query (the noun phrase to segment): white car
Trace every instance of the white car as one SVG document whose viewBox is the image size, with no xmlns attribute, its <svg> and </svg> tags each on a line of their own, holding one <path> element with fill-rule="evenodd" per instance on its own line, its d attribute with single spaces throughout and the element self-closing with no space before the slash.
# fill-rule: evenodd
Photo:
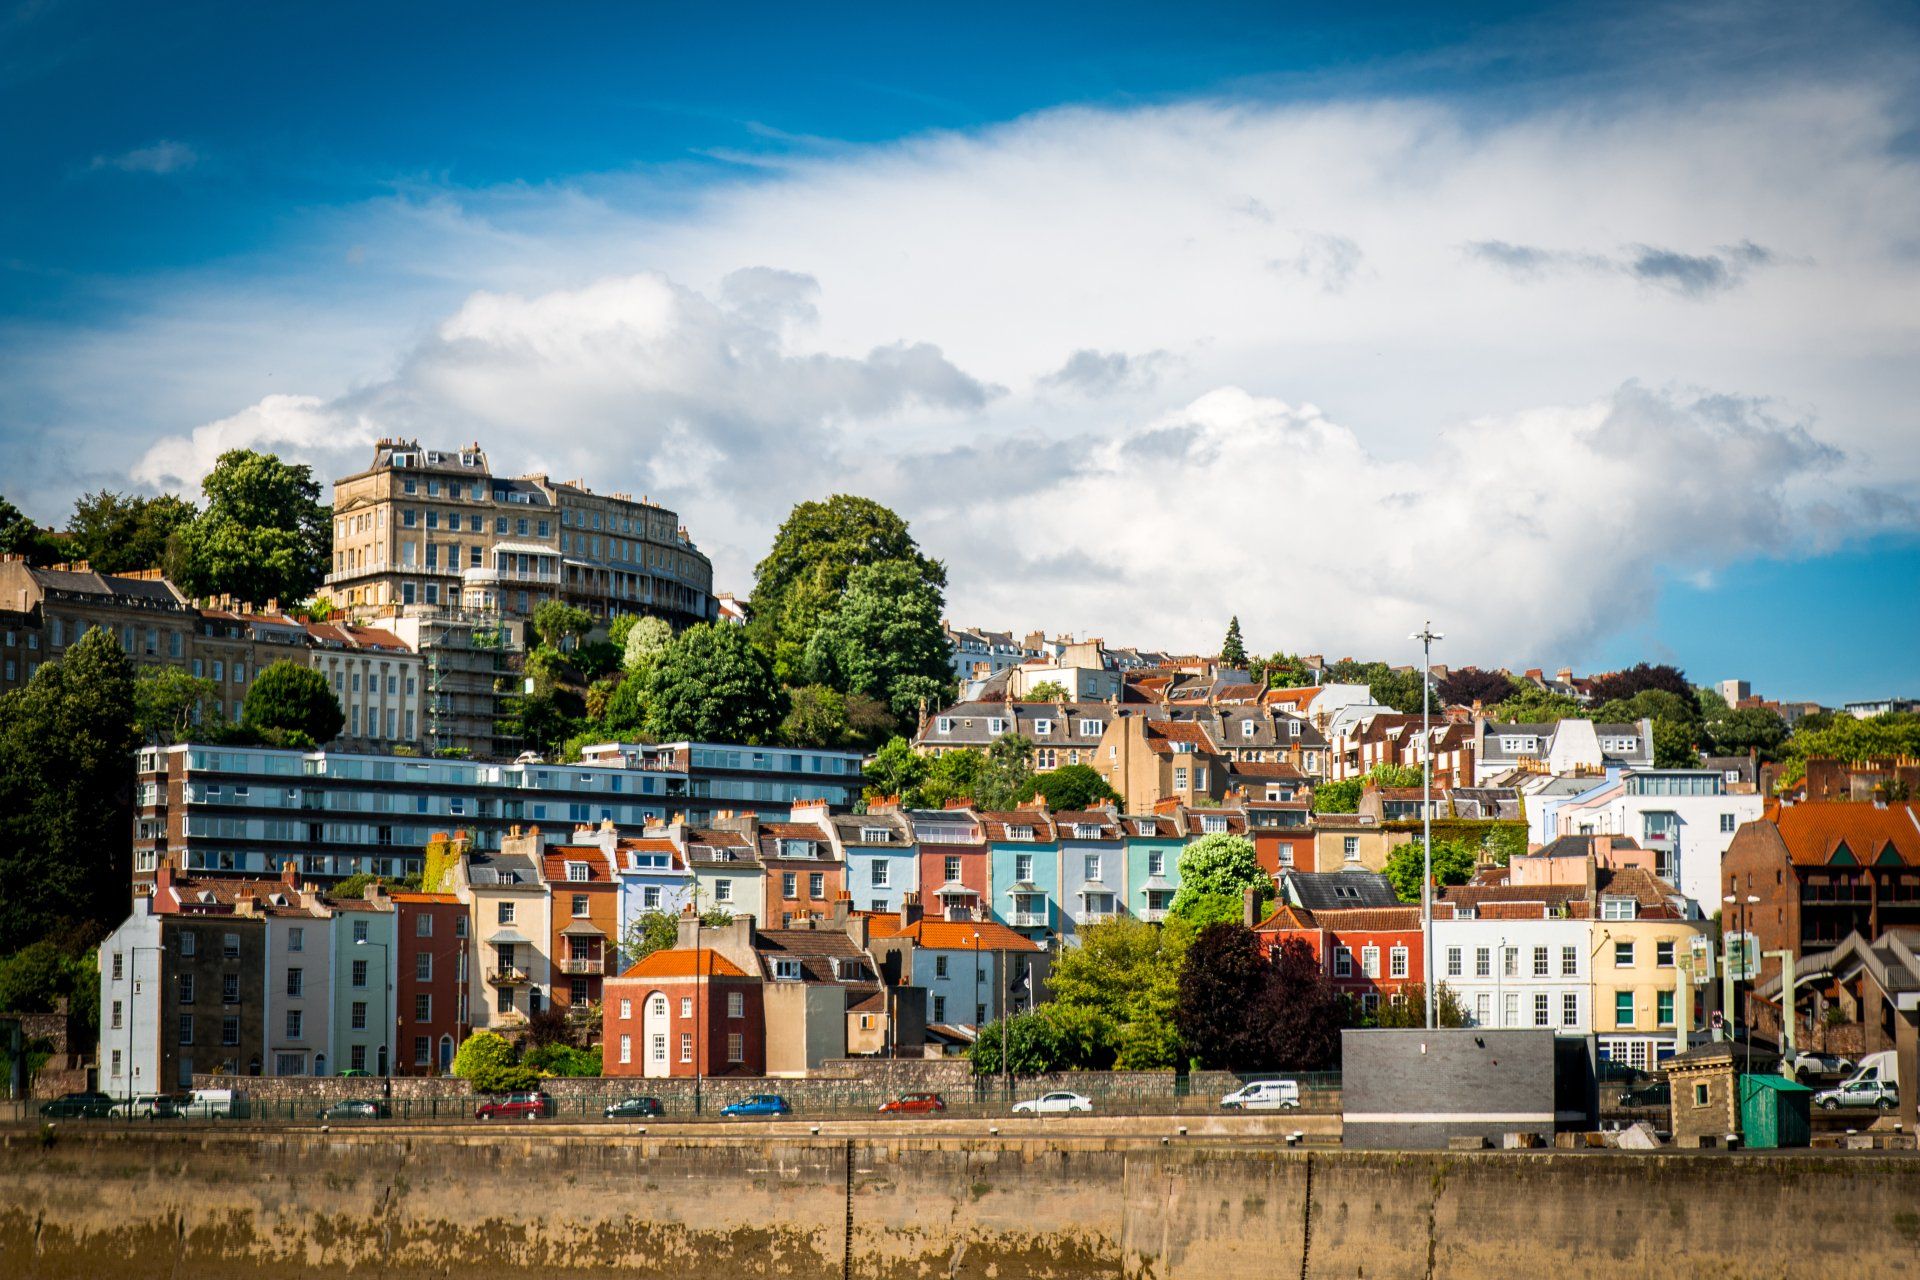
<svg viewBox="0 0 1920 1280">
<path fill-rule="evenodd" d="M 1036 1115 L 1063 1114 L 1074 1112 L 1092 1112 L 1093 1104 L 1091 1099 L 1070 1091 L 1055 1091 L 1044 1094 L 1039 1097 L 1016 1102 L 1011 1109 L 1016 1113 L 1023 1113 Z"/>
<path fill-rule="evenodd" d="M 1301 1103 L 1299 1083 L 1293 1080 L 1269 1080 L 1252 1082 L 1222 1098 L 1219 1103 L 1223 1108 L 1245 1110 L 1268 1110 L 1297 1109 Z"/>
</svg>

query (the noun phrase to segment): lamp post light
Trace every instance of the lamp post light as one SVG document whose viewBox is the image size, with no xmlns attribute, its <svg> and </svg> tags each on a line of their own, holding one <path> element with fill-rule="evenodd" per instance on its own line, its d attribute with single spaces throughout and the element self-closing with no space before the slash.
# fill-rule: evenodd
<svg viewBox="0 0 1920 1280">
<path fill-rule="evenodd" d="M 1420 671 L 1422 686 L 1423 832 L 1422 925 L 1423 939 L 1423 985 L 1425 997 L 1425 1025 L 1429 1030 L 1435 1027 L 1435 1009 L 1432 916 L 1433 883 L 1431 826 L 1432 784 L 1430 699 L 1431 646 L 1434 641 L 1444 639 L 1444 634 L 1433 632 L 1430 620 L 1423 624 L 1422 632 L 1414 633 L 1408 638 L 1421 642 L 1423 649 L 1423 661 Z"/>
</svg>

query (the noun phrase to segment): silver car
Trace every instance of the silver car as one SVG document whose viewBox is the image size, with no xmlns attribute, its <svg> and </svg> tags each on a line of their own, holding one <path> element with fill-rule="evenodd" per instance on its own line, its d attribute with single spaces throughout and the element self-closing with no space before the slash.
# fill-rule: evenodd
<svg viewBox="0 0 1920 1280">
<path fill-rule="evenodd" d="M 1072 1091 L 1051 1091 L 1036 1098 L 1016 1102 L 1012 1108 L 1013 1112 L 1036 1115 L 1061 1114 L 1076 1112 L 1092 1113 L 1094 1104 L 1091 1099 Z"/>
</svg>

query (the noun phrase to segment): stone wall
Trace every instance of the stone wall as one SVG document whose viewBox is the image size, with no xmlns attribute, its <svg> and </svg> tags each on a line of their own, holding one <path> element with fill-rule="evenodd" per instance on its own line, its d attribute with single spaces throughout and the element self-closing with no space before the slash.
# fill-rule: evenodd
<svg viewBox="0 0 1920 1280">
<path fill-rule="evenodd" d="M 1122 1139 L 677 1139 L 523 1130 L 451 1133 L 62 1132 L 50 1142 L 23 1128 L 0 1136 L 0 1275 L 46 1280 L 88 1277 L 326 1280 L 349 1274 L 514 1280 L 533 1276 L 904 1280 L 908 1277 L 1203 1280 L 1255 1277 L 1475 1278 L 1517 1275 L 1694 1280 L 1703 1275 L 1776 1278 L 1909 1274 L 1920 1252 L 1920 1161 L 1860 1153 L 1848 1156 L 1302 1152 Z"/>
</svg>

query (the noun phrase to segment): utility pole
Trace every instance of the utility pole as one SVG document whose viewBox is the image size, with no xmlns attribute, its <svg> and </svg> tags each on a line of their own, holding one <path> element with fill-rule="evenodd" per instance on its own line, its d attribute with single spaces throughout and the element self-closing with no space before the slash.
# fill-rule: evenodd
<svg viewBox="0 0 1920 1280">
<path fill-rule="evenodd" d="M 1425 997 L 1425 1027 L 1431 1030 L 1436 1024 L 1432 919 L 1433 882 L 1431 829 L 1432 823 L 1432 751 L 1430 703 L 1431 644 L 1445 637 L 1432 631 L 1430 620 L 1423 624 L 1423 630 L 1408 637 L 1423 644 L 1423 661 L 1420 671 L 1422 685 L 1423 833 L 1422 925 L 1423 967 L 1423 985 Z"/>
<path fill-rule="evenodd" d="M 1794 954 L 1790 948 L 1781 950 L 1762 952 L 1762 959 L 1776 957 L 1781 960 L 1782 996 L 1782 1047 L 1784 1051 L 1781 1064 L 1782 1073 L 1791 1078 L 1797 1078 L 1797 993 Z"/>
</svg>

